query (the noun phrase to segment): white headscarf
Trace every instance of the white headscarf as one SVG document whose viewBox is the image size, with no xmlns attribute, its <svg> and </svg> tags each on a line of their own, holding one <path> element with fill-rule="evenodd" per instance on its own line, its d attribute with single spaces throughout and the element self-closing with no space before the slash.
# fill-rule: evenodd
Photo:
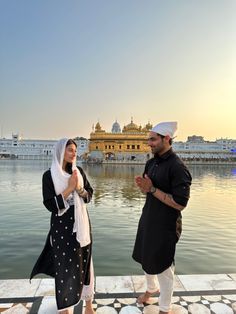
<svg viewBox="0 0 236 314">
<path fill-rule="evenodd" d="M 68 138 L 63 138 L 56 143 L 54 150 L 53 158 L 51 168 L 50 170 L 56 194 L 58 195 L 62 193 L 66 189 L 68 185 L 68 181 L 71 175 L 67 173 L 62 169 L 66 145 L 68 141 Z M 86 206 L 82 197 L 80 197 L 76 191 L 73 192 L 74 204 L 74 219 L 75 219 L 73 228 L 73 232 L 76 232 L 76 240 L 80 243 L 81 248 L 91 243 L 90 234 L 90 229 L 88 216 Z M 79 184 L 83 189 L 84 184 L 82 175 L 76 166 L 75 161 L 72 165 L 72 170 L 77 171 L 78 181 L 79 179 Z M 69 207 L 63 211 L 58 210 L 58 215 L 60 216 L 64 214 Z"/>
</svg>

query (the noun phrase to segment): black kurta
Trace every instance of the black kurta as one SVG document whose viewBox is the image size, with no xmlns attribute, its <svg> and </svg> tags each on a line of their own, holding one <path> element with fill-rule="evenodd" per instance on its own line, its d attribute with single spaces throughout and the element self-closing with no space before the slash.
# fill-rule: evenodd
<svg viewBox="0 0 236 314">
<path fill-rule="evenodd" d="M 35 265 L 32 271 L 30 278 L 31 280 L 36 274 L 43 273 L 55 277 L 55 292 L 58 309 L 64 309 L 78 303 L 81 297 L 83 285 L 88 285 L 90 282 L 90 268 L 92 244 L 90 244 L 82 248 L 76 239 L 76 233 L 73 232 L 74 218 L 74 205 L 71 205 L 67 211 L 62 216 L 58 216 L 58 210 L 66 207 L 62 195 L 56 195 L 52 179 L 50 169 L 43 174 L 43 202 L 45 206 L 51 213 L 51 227 L 44 248 Z M 88 193 L 88 197 L 83 201 L 90 202 L 93 193 L 93 190 L 90 185 L 82 168 L 78 167 L 84 181 L 84 188 Z"/>
<path fill-rule="evenodd" d="M 159 274 L 171 266 L 174 261 L 175 249 L 176 245 L 181 233 L 182 219 L 181 212 L 173 208 L 166 205 L 150 193 L 147 193 L 146 200 L 139 223 L 137 233 L 133 254 L 134 260 L 140 263 L 144 271 L 149 274 Z M 152 181 L 153 185 L 166 193 L 171 194 L 176 203 L 186 207 L 189 198 L 190 188 L 192 178 L 187 168 L 176 154 L 171 149 L 160 157 L 156 156 L 148 161 L 145 166 L 144 175 L 147 174 Z"/>
</svg>

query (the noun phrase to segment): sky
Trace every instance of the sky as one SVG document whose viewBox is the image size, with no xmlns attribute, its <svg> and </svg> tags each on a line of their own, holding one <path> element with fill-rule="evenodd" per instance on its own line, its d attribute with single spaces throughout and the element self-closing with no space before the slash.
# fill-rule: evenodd
<svg viewBox="0 0 236 314">
<path fill-rule="evenodd" d="M 122 128 L 130 122 L 132 117 L 135 124 L 143 126 L 149 122 L 154 125 L 163 121 L 178 121 L 177 140 L 185 140 L 192 135 L 201 135 L 207 140 L 214 140 L 218 138 L 236 138 L 236 1 L 232 0 L 71 0 L 0 0 L 0 119 L 1 137 L 10 138 L 12 133 L 19 133 L 23 138 L 42 139 L 58 139 L 62 137 L 89 136 L 93 125 L 99 122 L 104 130 L 110 133 L 113 122 L 117 120 Z"/>
</svg>

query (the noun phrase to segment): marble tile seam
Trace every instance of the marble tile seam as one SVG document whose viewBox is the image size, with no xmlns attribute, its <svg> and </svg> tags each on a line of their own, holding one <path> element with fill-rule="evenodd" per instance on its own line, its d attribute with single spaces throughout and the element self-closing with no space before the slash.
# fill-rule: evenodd
<svg viewBox="0 0 236 314">
<path fill-rule="evenodd" d="M 194 292 L 214 291 L 215 294 L 225 291 L 236 291 L 236 274 L 204 274 L 202 275 L 175 275 L 176 281 L 175 279 L 176 284 L 174 288 L 175 292 Z M 51 278 L 39 278 L 31 280 L 31 284 L 28 279 L 10 279 L 0 280 L 0 298 L 19 297 L 33 297 L 50 295 L 54 295 L 54 280 Z M 96 294 L 135 293 L 139 293 L 145 291 L 146 288 L 145 283 L 145 277 L 142 275 L 132 275 L 128 276 L 96 276 L 96 285 L 95 290 Z"/>
</svg>

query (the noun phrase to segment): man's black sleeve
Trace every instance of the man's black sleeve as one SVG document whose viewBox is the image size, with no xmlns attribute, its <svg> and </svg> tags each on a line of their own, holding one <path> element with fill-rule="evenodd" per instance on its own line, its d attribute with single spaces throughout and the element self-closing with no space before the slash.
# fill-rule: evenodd
<svg viewBox="0 0 236 314">
<path fill-rule="evenodd" d="M 177 163 L 176 162 L 175 167 L 172 167 L 171 176 L 171 187 L 172 193 L 171 193 L 173 198 L 176 203 L 185 207 L 187 205 L 190 195 L 190 187 L 192 179 L 191 175 L 186 166 L 182 163 Z"/>
</svg>

